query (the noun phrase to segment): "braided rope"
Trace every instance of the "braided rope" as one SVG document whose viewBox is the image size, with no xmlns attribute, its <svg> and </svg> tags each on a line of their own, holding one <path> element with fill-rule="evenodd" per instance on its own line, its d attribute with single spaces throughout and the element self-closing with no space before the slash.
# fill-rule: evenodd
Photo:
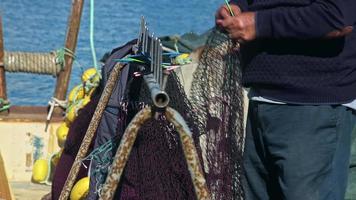
<svg viewBox="0 0 356 200">
<path fill-rule="evenodd" d="M 20 72 L 29 73 L 42 74 L 51 75 L 55 76 L 61 71 L 62 67 L 61 65 L 56 63 L 56 52 L 44 53 L 39 53 L 17 52 L 11 52 L 5 51 L 4 62 L 5 70 L 8 72 Z"/>
<path fill-rule="evenodd" d="M 109 100 L 113 90 L 115 87 L 120 74 L 121 68 L 122 70 L 123 65 L 118 63 L 114 67 L 105 86 L 104 90 L 91 120 L 87 131 L 84 137 L 79 150 L 68 176 L 60 195 L 59 200 L 67 200 L 70 194 L 72 188 L 77 177 L 82 161 L 87 154 L 90 145 L 94 137 L 94 135 L 101 120 L 101 118 Z"/>
<path fill-rule="evenodd" d="M 60 71 L 64 69 L 64 60 L 65 55 L 71 56 L 75 60 L 75 56 L 73 52 L 66 48 L 62 48 L 48 53 L 42 53 L 20 52 L 13 52 L 5 51 L 4 59 L 4 63 L 5 71 L 10 72 L 16 72 L 31 73 L 48 75 L 57 76 Z"/>
</svg>

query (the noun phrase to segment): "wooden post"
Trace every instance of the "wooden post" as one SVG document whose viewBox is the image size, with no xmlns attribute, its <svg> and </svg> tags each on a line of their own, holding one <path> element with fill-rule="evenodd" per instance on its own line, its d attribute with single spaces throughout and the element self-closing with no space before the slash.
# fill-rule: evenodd
<svg viewBox="0 0 356 200">
<path fill-rule="evenodd" d="M 6 173 L 5 169 L 5 165 L 0 151 L 0 199 L 6 199 L 11 200 L 12 198 L 10 187 Z"/>
<path fill-rule="evenodd" d="M 4 44 L 3 39 L 2 22 L 2 17 L 0 12 L 0 98 L 7 100 L 6 85 L 6 81 L 4 65 Z"/>
<path fill-rule="evenodd" d="M 67 30 L 66 37 L 65 47 L 73 52 L 75 52 L 80 25 L 81 18 L 83 7 L 84 0 L 72 0 L 72 7 L 70 19 Z M 68 88 L 71 72 L 72 70 L 73 58 L 70 56 L 65 55 L 65 69 L 59 73 L 59 76 L 57 77 L 55 93 L 54 97 L 60 100 L 64 100 L 66 99 L 66 95 Z M 60 110 L 56 109 L 56 113 L 60 112 Z"/>
</svg>

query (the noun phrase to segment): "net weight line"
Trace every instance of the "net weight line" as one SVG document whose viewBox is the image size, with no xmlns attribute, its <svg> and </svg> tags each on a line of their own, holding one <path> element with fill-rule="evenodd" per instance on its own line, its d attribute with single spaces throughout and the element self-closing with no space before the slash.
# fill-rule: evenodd
<svg viewBox="0 0 356 200">
<path fill-rule="evenodd" d="M 154 112 L 151 107 L 145 107 L 135 116 L 126 129 L 122 139 L 115 155 L 114 160 L 100 195 L 100 200 L 110 200 L 114 198 L 114 195 L 127 162 L 134 143 L 137 137 L 138 131 L 143 124 L 152 117 Z M 198 155 L 192 137 L 192 133 L 181 115 L 175 110 L 173 108 L 167 107 L 164 113 L 168 121 L 174 125 L 179 134 L 183 150 L 185 157 L 195 190 L 196 196 L 198 200 L 209 200 L 210 197 L 207 185 L 203 173 L 202 167 L 199 161 Z"/>
</svg>

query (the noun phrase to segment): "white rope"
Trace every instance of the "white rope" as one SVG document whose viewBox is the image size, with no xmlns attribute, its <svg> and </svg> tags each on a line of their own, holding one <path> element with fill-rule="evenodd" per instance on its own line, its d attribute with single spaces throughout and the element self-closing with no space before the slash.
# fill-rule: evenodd
<svg viewBox="0 0 356 200">
<path fill-rule="evenodd" d="M 60 108 L 66 109 L 67 105 L 67 101 L 65 100 L 60 100 L 54 97 L 52 97 L 50 101 L 49 100 L 48 104 L 50 108 L 48 114 L 47 113 L 46 124 L 45 131 L 47 131 L 48 126 L 53 114 L 54 108 L 57 107 L 62 107 Z"/>
</svg>

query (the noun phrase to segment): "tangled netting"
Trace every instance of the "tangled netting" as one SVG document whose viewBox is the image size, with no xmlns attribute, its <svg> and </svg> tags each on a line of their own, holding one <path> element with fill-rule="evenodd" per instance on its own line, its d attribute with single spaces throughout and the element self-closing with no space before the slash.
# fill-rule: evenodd
<svg viewBox="0 0 356 200">
<path fill-rule="evenodd" d="M 190 99 L 199 122 L 199 130 L 204 133 L 200 138 L 200 142 L 204 159 L 204 166 L 209 189 L 212 195 L 212 199 L 221 200 L 230 200 L 243 199 L 243 192 L 240 177 L 242 173 L 242 153 L 244 133 L 243 129 L 243 91 L 241 81 L 241 72 L 237 48 L 237 44 L 232 41 L 228 36 L 217 29 L 213 29 L 204 49 L 198 67 L 194 73 Z"/>
<path fill-rule="evenodd" d="M 89 161 L 94 160 L 96 161 L 96 165 L 95 169 L 89 172 L 90 176 L 96 178 L 96 185 L 95 190 L 99 192 L 102 188 L 102 185 L 105 181 L 107 175 L 107 171 L 113 161 L 113 156 L 112 158 L 111 152 L 118 147 L 118 141 L 117 137 L 114 137 L 114 138 L 110 140 L 98 148 L 97 148 L 91 152 L 88 156 L 83 159 L 82 162 L 83 166 L 87 168 L 84 161 L 89 160 Z"/>
<path fill-rule="evenodd" d="M 238 56 L 235 45 L 226 35 L 215 29 L 210 35 L 194 75 L 192 86 L 191 97 L 187 96 L 178 77 L 174 73 L 170 75 L 167 84 L 166 91 L 171 100 L 169 106 L 175 109 L 181 114 L 193 133 L 193 139 L 202 163 L 208 185 L 213 200 L 235 200 L 243 198 L 243 194 L 240 179 L 242 172 L 241 161 L 243 141 L 243 97 L 241 83 L 241 75 Z M 141 127 L 127 163 L 114 199 L 127 200 L 195 200 L 196 198 L 193 185 L 184 156 L 178 134 L 172 124 L 168 123 L 164 116 L 160 116 L 157 120 L 153 118 Z M 148 89 L 141 78 L 130 77 L 126 91 L 126 95 L 119 110 L 118 124 L 115 136 L 120 140 L 128 124 L 137 112 L 142 109 L 142 105 L 153 105 Z M 111 145 L 99 158 L 100 164 L 96 171 L 102 174 L 97 181 L 97 194 L 101 187 L 108 170 L 107 162 L 111 162 L 112 158 L 108 159 L 104 158 L 114 155 L 116 149 Z"/>
<path fill-rule="evenodd" d="M 137 138 L 124 171 L 115 199 L 126 200 L 124 199 L 137 200 L 148 199 L 157 200 L 194 200 L 196 199 L 193 185 L 184 156 L 178 133 L 175 130 L 174 126 L 166 120 L 164 116 L 160 115 L 157 119 L 153 118 L 143 125 L 140 130 Z M 125 102 L 121 102 L 120 105 L 116 137 L 106 143 L 92 152 L 87 159 L 94 159 L 98 163 L 95 168 L 91 173 L 91 177 L 96 179 L 96 193 L 99 195 L 108 172 L 109 166 L 113 159 L 118 142 L 121 138 L 128 124 L 137 112 L 142 109 L 145 105 L 152 105 L 151 97 L 148 89 L 142 79 L 131 80 L 127 89 L 128 97 Z M 168 80 L 166 90 L 172 100 L 170 106 L 174 108 L 181 113 L 193 133 L 194 142 L 197 146 L 198 152 L 201 152 L 199 148 L 199 130 L 196 124 L 197 118 L 194 118 L 193 110 L 176 75 L 171 73 Z"/>
</svg>

